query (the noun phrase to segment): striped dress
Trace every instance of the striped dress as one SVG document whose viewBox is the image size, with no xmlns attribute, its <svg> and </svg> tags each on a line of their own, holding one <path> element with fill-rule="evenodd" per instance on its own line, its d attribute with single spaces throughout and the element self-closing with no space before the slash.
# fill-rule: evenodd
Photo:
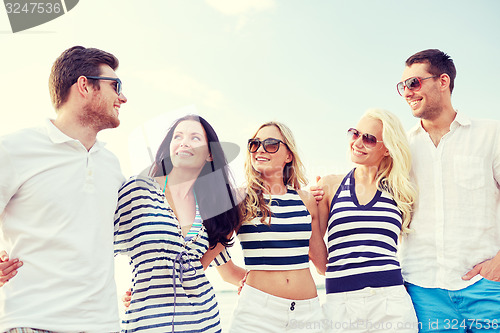
<svg viewBox="0 0 500 333">
<path fill-rule="evenodd" d="M 258 217 L 244 223 L 238 231 L 238 237 L 243 250 L 245 266 L 249 270 L 291 270 L 309 268 L 309 240 L 311 236 L 311 216 L 297 192 L 289 186 L 285 195 L 272 195 L 270 204 L 271 214 L 271 225 L 263 224 Z M 265 200 L 269 202 L 269 195 L 264 195 Z"/>
<path fill-rule="evenodd" d="M 207 250 L 209 245 L 207 232 L 202 224 L 193 223 L 192 231 L 187 240 L 183 236 L 179 224 L 160 187 L 155 180 L 149 177 L 136 176 L 129 179 L 119 190 L 119 199 L 115 217 L 115 254 L 121 253 L 130 257 L 130 263 L 133 268 L 132 291 L 132 300 L 123 320 L 124 332 L 221 332 L 218 306 L 213 289 L 205 275 L 200 259 Z M 196 220 L 200 220 L 198 212 Z"/>
<path fill-rule="evenodd" d="M 346 292 L 371 287 L 375 288 L 399 285 L 403 284 L 400 266 L 396 256 L 398 238 L 402 223 L 402 215 L 391 195 L 387 192 L 377 191 L 373 199 L 366 205 L 359 205 L 355 192 L 354 168 L 343 180 L 331 202 L 328 226 L 328 249 L 329 253 L 326 276 L 326 293 Z"/>
</svg>

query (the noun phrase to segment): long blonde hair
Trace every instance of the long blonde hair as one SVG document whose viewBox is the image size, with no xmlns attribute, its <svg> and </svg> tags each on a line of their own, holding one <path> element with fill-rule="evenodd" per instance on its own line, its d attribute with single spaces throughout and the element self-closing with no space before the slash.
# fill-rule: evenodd
<svg viewBox="0 0 500 333">
<path fill-rule="evenodd" d="M 379 109 L 371 109 L 365 112 L 364 117 L 368 117 L 382 122 L 383 128 L 382 140 L 389 152 L 389 156 L 385 157 L 380 164 L 376 179 L 377 187 L 381 190 L 389 192 L 393 197 L 398 207 L 402 213 L 402 234 L 410 232 L 410 225 L 413 211 L 413 207 L 417 196 L 417 192 L 410 180 L 411 160 L 411 155 L 408 140 L 401 121 L 392 113 L 388 111 Z"/>
<path fill-rule="evenodd" d="M 254 169 L 251 163 L 251 155 L 247 149 L 245 164 L 246 192 L 246 196 L 241 205 L 241 214 L 242 218 L 241 223 L 250 221 L 256 217 L 260 216 L 260 221 L 267 224 L 271 224 L 271 214 L 269 204 L 264 200 L 263 193 L 268 190 L 265 185 L 261 174 Z M 275 126 L 280 132 L 287 147 L 280 147 L 280 149 L 288 149 L 292 155 L 292 160 L 285 165 L 283 172 L 283 182 L 285 186 L 290 186 L 296 190 L 300 190 L 301 185 L 307 185 L 307 179 L 305 175 L 304 167 L 300 159 L 295 141 L 291 131 L 285 124 L 278 122 L 272 121 L 262 124 L 251 138 L 255 138 L 258 132 L 263 128 L 269 126 Z"/>
</svg>

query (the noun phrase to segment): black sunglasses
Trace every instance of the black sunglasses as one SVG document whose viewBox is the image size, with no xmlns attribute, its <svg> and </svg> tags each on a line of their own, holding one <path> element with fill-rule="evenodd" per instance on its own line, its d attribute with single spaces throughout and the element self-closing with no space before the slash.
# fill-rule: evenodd
<svg viewBox="0 0 500 333">
<path fill-rule="evenodd" d="M 432 78 L 438 77 L 440 75 L 436 75 L 424 78 L 414 77 L 409 78 L 406 80 L 398 83 L 397 86 L 398 93 L 402 96 L 403 96 L 405 87 L 412 91 L 418 91 L 420 90 L 422 85 L 422 81 L 425 80 Z"/>
<path fill-rule="evenodd" d="M 358 130 L 354 128 L 350 128 L 347 132 L 347 133 L 351 140 L 356 140 L 361 136 L 362 138 L 362 142 L 365 147 L 365 148 L 372 149 L 375 147 L 378 142 L 382 142 L 384 141 L 379 141 L 375 136 L 367 133 L 362 133 L 358 131 Z"/>
<path fill-rule="evenodd" d="M 261 141 L 258 139 L 249 139 L 248 142 L 248 149 L 250 153 L 255 153 L 259 148 L 262 145 L 265 151 L 269 153 L 275 153 L 279 150 L 280 146 L 280 143 L 285 145 L 286 147 L 286 143 L 278 139 L 272 138 L 268 138 L 266 139 Z"/>
<path fill-rule="evenodd" d="M 84 76 L 89 79 L 100 80 L 108 80 L 115 81 L 116 83 L 116 85 L 114 87 L 115 90 L 118 95 L 120 95 L 122 91 L 122 83 L 120 79 L 118 78 L 109 77 L 93 76 Z"/>
</svg>

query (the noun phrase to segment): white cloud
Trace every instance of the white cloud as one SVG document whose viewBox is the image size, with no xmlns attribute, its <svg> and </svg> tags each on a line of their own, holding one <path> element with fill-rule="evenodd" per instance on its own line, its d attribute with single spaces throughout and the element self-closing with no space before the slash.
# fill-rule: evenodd
<svg viewBox="0 0 500 333">
<path fill-rule="evenodd" d="M 273 9 L 275 6 L 275 0 L 205 0 L 208 4 L 217 10 L 226 15 L 239 15 L 246 14 L 250 12 L 263 11 Z"/>
</svg>

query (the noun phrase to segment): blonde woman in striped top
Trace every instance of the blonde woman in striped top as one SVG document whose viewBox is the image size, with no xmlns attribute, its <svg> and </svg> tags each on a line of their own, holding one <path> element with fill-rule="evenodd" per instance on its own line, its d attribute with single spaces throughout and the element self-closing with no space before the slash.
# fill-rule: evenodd
<svg viewBox="0 0 500 333">
<path fill-rule="evenodd" d="M 331 332 L 399 332 L 412 333 L 418 331 L 418 325 L 412 303 L 404 287 L 399 262 L 396 255 L 399 236 L 410 231 L 411 212 L 417 194 L 409 179 L 411 163 L 409 147 L 403 127 L 398 118 L 388 111 L 380 110 L 369 110 L 363 116 L 356 127 L 348 130 L 350 154 L 351 160 L 357 166 L 346 175 L 330 175 L 323 178 L 319 184 L 324 190 L 324 197 L 319 203 L 321 234 L 328 234 L 328 263 L 326 269 L 326 281 L 327 301 L 324 307 Z"/>
<path fill-rule="evenodd" d="M 243 251 L 246 268 L 249 272 L 233 315 L 230 332 L 259 332 L 323 332 L 324 319 L 318 297 L 315 283 L 310 273 L 309 262 L 310 257 L 319 268 L 326 263 L 318 262 L 316 258 L 326 259 L 326 248 L 320 237 L 316 202 L 311 194 L 300 189 L 306 182 L 303 168 L 292 133 L 288 127 L 279 122 L 270 122 L 262 125 L 248 142 L 248 150 L 245 164 L 246 186 L 246 196 L 241 205 L 242 220 L 237 232 Z M 230 263 L 217 267 L 224 279 L 224 271 L 231 267 Z"/>
</svg>

